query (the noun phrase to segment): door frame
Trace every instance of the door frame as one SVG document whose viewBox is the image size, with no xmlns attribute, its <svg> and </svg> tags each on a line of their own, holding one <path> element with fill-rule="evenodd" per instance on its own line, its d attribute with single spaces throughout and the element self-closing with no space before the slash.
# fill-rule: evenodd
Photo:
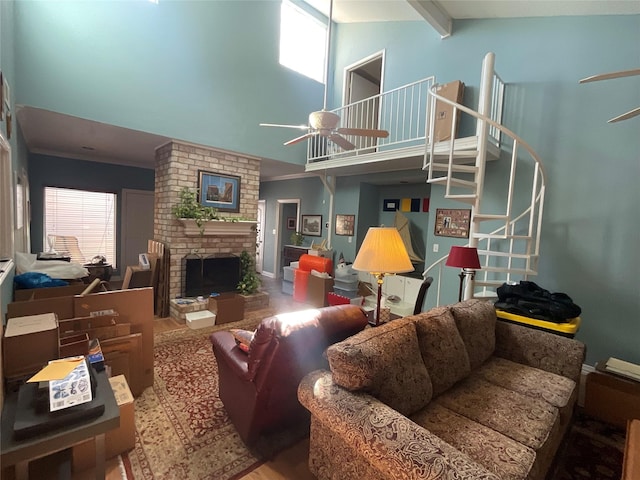
<svg viewBox="0 0 640 480">
<path fill-rule="evenodd" d="M 355 71 L 367 64 L 373 62 L 374 60 L 381 59 L 380 85 L 379 89 L 379 93 L 383 93 L 384 87 L 385 55 L 385 48 L 344 67 L 343 82 L 343 92 L 342 105 L 344 106 L 350 104 L 350 76 Z"/>
<path fill-rule="evenodd" d="M 296 230 L 300 226 L 301 214 L 300 208 L 301 200 L 299 199 L 277 199 L 277 209 L 275 221 L 274 256 L 274 278 L 280 278 L 280 267 L 281 255 L 284 244 L 283 241 L 280 237 L 280 226 L 284 223 L 283 216 L 283 206 L 286 204 L 296 204 Z"/>
<path fill-rule="evenodd" d="M 262 199 L 258 201 L 258 211 L 262 211 L 262 215 L 258 217 L 259 222 L 257 227 L 258 231 L 256 239 L 256 270 L 258 273 L 262 273 L 264 266 L 264 245 L 266 222 L 266 200 Z"/>
<path fill-rule="evenodd" d="M 121 214 L 120 231 L 120 246 L 119 259 L 117 271 L 119 272 L 120 277 L 124 277 L 124 271 L 126 270 L 125 257 L 125 241 L 127 233 L 126 228 L 127 227 L 122 213 L 128 208 L 127 201 L 128 194 L 133 194 L 140 195 L 140 194 L 154 197 L 154 203 L 155 201 L 155 192 L 151 190 L 127 189 L 123 188 L 121 193 L 122 193 L 121 201 L 122 205 L 120 210 Z M 153 239 L 154 233 L 152 230 L 152 235 L 150 239 Z M 155 215 L 154 211 L 151 215 Z M 144 253 L 143 251 L 138 253 Z"/>
</svg>

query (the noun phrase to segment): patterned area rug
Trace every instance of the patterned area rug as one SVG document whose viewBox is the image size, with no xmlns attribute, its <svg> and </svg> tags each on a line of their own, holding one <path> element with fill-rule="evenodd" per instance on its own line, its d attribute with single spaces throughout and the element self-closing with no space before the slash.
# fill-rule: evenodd
<svg viewBox="0 0 640 480">
<path fill-rule="evenodd" d="M 129 480 L 147 480 L 152 479 L 173 480 L 203 479 L 228 480 L 238 478 L 260 465 L 264 460 L 263 454 L 248 450 L 227 417 L 222 403 L 218 397 L 218 376 L 216 363 L 208 337 L 213 331 L 234 328 L 254 329 L 261 319 L 273 314 L 271 308 L 248 313 L 243 321 L 197 330 L 184 329 L 155 335 L 155 382 L 153 387 L 148 389 L 135 401 L 136 435 L 135 449 L 122 457 Z M 299 439 L 283 433 L 274 444 L 285 448 Z"/>
<path fill-rule="evenodd" d="M 559 455 L 556 467 L 552 473 L 548 476 L 548 480 L 617 480 L 621 479 L 625 436 L 625 430 L 599 421 L 587 415 L 579 409 L 576 413 L 571 430 Z"/>
</svg>

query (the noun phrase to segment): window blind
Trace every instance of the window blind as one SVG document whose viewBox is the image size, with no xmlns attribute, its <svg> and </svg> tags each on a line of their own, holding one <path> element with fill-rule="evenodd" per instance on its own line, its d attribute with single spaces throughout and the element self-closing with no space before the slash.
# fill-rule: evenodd
<svg viewBox="0 0 640 480">
<path fill-rule="evenodd" d="M 44 245 L 48 252 L 52 248 L 47 240 L 49 235 L 60 235 L 76 237 L 85 262 L 89 262 L 95 256 L 100 255 L 106 257 L 107 261 L 116 267 L 116 248 L 115 244 L 116 226 L 115 222 L 116 200 L 116 194 L 51 187 L 45 187 L 44 238 Z"/>
</svg>

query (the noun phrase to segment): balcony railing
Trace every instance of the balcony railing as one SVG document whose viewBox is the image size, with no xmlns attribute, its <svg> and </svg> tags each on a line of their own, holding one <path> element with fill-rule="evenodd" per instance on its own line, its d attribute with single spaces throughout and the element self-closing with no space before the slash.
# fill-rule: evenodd
<svg viewBox="0 0 640 480">
<path fill-rule="evenodd" d="M 385 138 L 350 135 L 342 135 L 357 148 L 353 150 L 343 150 L 325 137 L 317 135 L 308 142 L 308 163 L 323 160 L 329 157 L 333 158 L 371 153 L 378 151 L 425 144 L 428 130 L 429 109 L 428 92 L 435 82 L 435 78 L 432 76 L 369 98 L 333 110 L 340 118 L 339 128 L 359 128 L 385 130 L 390 134 Z"/>
</svg>

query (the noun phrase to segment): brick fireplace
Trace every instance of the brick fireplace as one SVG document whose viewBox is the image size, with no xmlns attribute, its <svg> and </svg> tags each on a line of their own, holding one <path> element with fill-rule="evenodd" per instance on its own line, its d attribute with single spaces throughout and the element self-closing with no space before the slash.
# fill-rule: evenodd
<svg viewBox="0 0 640 480">
<path fill-rule="evenodd" d="M 254 228 L 249 234 L 225 232 L 201 235 L 198 233 L 186 232 L 182 223 L 171 214 L 172 206 L 179 201 L 179 192 L 185 187 L 197 190 L 199 170 L 240 176 L 240 213 L 219 212 L 221 216 L 242 217 L 253 220 L 257 218 L 257 209 L 259 189 L 260 162 L 259 158 L 217 149 L 175 141 L 171 141 L 156 150 L 154 229 L 154 238 L 167 246 L 170 253 L 169 290 L 169 298 L 173 299 L 183 294 L 183 258 L 189 255 L 196 254 L 205 257 L 225 255 L 239 255 L 244 249 L 251 255 L 255 255 L 256 236 Z"/>
</svg>

